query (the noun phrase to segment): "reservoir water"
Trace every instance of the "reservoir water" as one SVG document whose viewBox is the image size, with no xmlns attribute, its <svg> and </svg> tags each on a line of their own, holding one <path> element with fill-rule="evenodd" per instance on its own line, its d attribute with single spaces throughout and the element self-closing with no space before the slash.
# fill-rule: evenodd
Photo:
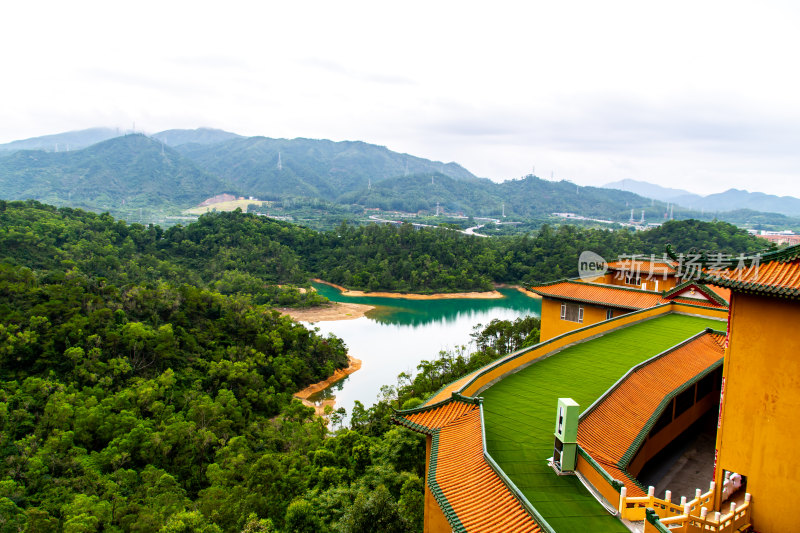
<svg viewBox="0 0 800 533">
<path fill-rule="evenodd" d="M 469 345 L 474 325 L 487 324 L 494 319 L 513 319 L 524 316 L 540 316 L 541 300 L 530 297 L 514 289 L 499 289 L 504 298 L 492 299 L 463 299 L 413 300 L 397 298 L 363 297 L 346 297 L 337 289 L 324 284 L 314 283 L 316 290 L 333 301 L 368 304 L 376 306 L 367 316 L 351 320 L 319 322 L 312 324 L 323 334 L 332 333 L 345 341 L 350 355 L 362 361 L 362 368 L 309 400 L 315 401 L 333 395 L 336 399 L 336 408 L 344 407 L 349 415 L 356 399 L 368 407 L 375 403 L 383 385 L 396 385 L 398 373 L 404 372 L 414 376 L 419 361 L 435 359 L 441 350 L 450 350 L 463 345 Z"/>
</svg>

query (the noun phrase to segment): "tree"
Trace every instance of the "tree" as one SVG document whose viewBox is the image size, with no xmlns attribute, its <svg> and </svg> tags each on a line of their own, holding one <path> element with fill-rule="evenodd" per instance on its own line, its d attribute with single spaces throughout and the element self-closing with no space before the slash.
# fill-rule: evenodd
<svg viewBox="0 0 800 533">
<path fill-rule="evenodd" d="M 360 492 L 352 505 L 339 522 L 340 530 L 344 533 L 372 533 L 378 531 L 389 533 L 405 533 L 411 531 L 409 524 L 400 513 L 397 504 L 393 499 L 387 488 L 383 485 L 379 485 L 368 495 L 364 492 Z"/>
</svg>

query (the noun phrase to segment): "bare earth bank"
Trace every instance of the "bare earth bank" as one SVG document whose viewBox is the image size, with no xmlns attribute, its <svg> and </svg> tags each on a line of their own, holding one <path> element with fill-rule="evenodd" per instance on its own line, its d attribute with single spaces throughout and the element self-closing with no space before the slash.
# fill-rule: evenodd
<svg viewBox="0 0 800 533">
<path fill-rule="evenodd" d="M 324 416 L 325 405 L 329 405 L 333 408 L 335 404 L 335 398 L 325 399 L 317 404 L 308 400 L 311 395 L 327 388 L 335 382 L 360 369 L 362 363 L 361 360 L 348 356 L 349 364 L 348 368 L 336 370 L 333 375 L 322 381 L 308 386 L 295 394 L 294 396 L 299 399 L 304 405 L 314 408 L 318 416 Z"/>
<path fill-rule="evenodd" d="M 369 292 L 345 289 L 347 288 L 319 279 L 314 279 L 313 281 L 331 286 L 340 290 L 344 296 L 357 297 L 374 297 L 397 298 L 416 300 L 460 299 L 495 299 L 504 297 L 501 293 L 497 291 L 450 293 L 426 294 L 404 293 L 380 292 Z"/>
</svg>

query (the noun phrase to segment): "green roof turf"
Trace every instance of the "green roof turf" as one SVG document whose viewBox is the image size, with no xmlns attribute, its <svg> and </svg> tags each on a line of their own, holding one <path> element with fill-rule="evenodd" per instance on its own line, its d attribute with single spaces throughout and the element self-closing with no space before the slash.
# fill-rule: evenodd
<svg viewBox="0 0 800 533">
<path fill-rule="evenodd" d="M 575 476 L 557 476 L 546 462 L 553 452 L 556 407 L 558 397 L 571 397 L 585 410 L 633 366 L 662 352 L 708 327 L 722 330 L 721 321 L 685 315 L 671 314 L 636 324 L 568 348 L 503 379 L 483 392 L 486 442 L 489 453 L 550 525 L 559 533 L 614 532 L 627 533 L 628 529 L 616 518 L 612 516 L 596 501 Z"/>
</svg>

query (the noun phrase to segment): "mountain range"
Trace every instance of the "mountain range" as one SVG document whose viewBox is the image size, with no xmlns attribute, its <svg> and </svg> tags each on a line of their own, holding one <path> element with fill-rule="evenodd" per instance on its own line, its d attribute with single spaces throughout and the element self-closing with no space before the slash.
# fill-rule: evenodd
<svg viewBox="0 0 800 533">
<path fill-rule="evenodd" d="M 622 221 L 644 217 L 647 222 L 662 222 L 668 215 L 668 204 L 679 204 L 671 209 L 676 218 L 722 219 L 738 224 L 790 227 L 800 227 L 799 208 L 792 208 L 793 198 L 779 198 L 787 207 L 773 208 L 777 197 L 738 190 L 722 193 L 732 210 L 709 206 L 715 199 L 629 180 L 602 187 L 581 187 L 567 181 L 547 181 L 532 175 L 499 183 L 478 177 L 456 163 L 444 163 L 399 153 L 366 142 L 246 137 L 216 129 L 169 130 L 152 135 L 132 134 L 117 136 L 115 130 L 98 128 L 0 144 L 0 199 L 34 199 L 54 204 L 108 212 L 131 221 L 153 221 L 193 206 L 207 198 L 223 193 L 268 200 L 304 198 L 367 208 L 434 213 L 438 207 L 445 212 L 498 217 L 504 213 L 520 219 L 545 218 L 556 212 L 572 212 L 588 217 Z"/>
<path fill-rule="evenodd" d="M 0 196 L 5 199 L 34 199 L 56 205 L 66 205 L 93 210 L 106 210 L 119 214 L 138 209 L 163 210 L 178 205 L 195 205 L 208 197 L 209 191 L 225 190 L 227 186 L 219 178 L 200 169 L 173 149 L 141 134 L 131 134 L 103 141 L 83 149 L 66 152 L 49 152 L 41 150 L 20 150 L 0 157 Z"/>
<path fill-rule="evenodd" d="M 669 188 L 641 181 L 627 179 L 603 185 L 606 188 L 632 192 L 641 196 L 679 205 L 690 209 L 713 212 L 724 212 L 742 209 L 747 209 L 755 211 L 777 213 L 793 217 L 800 217 L 800 199 L 794 197 L 770 195 L 759 192 L 751 192 L 732 188 L 726 191 L 705 196 L 698 195 L 685 190 Z"/>
</svg>

